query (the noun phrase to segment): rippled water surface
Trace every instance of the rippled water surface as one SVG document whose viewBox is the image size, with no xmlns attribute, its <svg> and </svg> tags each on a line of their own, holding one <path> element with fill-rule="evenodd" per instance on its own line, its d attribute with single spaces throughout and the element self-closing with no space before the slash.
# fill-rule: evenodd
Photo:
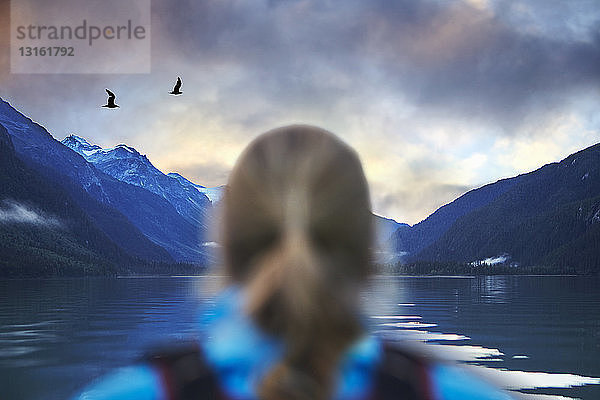
<svg viewBox="0 0 600 400">
<path fill-rule="evenodd" d="M 366 310 L 373 328 L 393 338 L 410 342 L 425 343 L 437 356 L 469 363 L 469 367 L 533 399 L 562 399 L 567 398 L 600 399 L 600 277 L 563 277 L 511 276 L 507 277 L 447 278 L 443 277 L 376 277 L 365 293 Z M 194 335 L 199 309 L 216 285 L 214 277 L 183 278 L 15 280 L 0 282 L 0 399 L 65 399 L 86 383 L 115 367 L 129 364 L 139 358 L 144 351 L 161 343 Z"/>
</svg>

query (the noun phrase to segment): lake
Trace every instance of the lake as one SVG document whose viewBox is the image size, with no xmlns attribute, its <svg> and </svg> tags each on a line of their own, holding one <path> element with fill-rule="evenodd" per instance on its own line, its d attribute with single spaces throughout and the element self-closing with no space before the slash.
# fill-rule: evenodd
<svg viewBox="0 0 600 400">
<path fill-rule="evenodd" d="M 396 339 L 424 343 L 441 357 L 461 360 L 481 372 L 510 382 L 510 387 L 529 394 L 526 399 L 600 398 L 600 277 L 546 276 L 434 277 L 379 277 L 374 278 L 363 295 L 372 328 Z M 196 331 L 200 307 L 216 289 L 219 280 L 214 277 L 173 277 L 161 278 L 14 280 L 0 281 L 0 398 L 5 399 L 65 399 L 91 380 L 116 367 L 132 363 L 145 351 L 160 344 L 193 336 Z"/>
</svg>

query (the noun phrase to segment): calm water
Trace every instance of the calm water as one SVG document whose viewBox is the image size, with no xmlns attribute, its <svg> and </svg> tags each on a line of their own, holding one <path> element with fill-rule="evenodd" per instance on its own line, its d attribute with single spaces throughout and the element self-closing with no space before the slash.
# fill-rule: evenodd
<svg viewBox="0 0 600 400">
<path fill-rule="evenodd" d="M 588 383 L 600 382 L 600 357 L 600 277 L 514 277 L 449 278 L 377 277 L 364 295 L 374 329 L 404 340 L 424 341 L 441 356 L 487 367 L 483 372 L 510 381 L 513 388 L 532 394 L 531 399 L 562 399 L 567 398 L 600 399 L 600 385 Z M 170 340 L 194 335 L 199 306 L 208 298 L 208 290 L 216 285 L 215 277 L 186 278 L 15 280 L 0 283 L 0 399 L 65 399 L 83 385 L 113 368 L 131 363 L 147 349 Z"/>
</svg>

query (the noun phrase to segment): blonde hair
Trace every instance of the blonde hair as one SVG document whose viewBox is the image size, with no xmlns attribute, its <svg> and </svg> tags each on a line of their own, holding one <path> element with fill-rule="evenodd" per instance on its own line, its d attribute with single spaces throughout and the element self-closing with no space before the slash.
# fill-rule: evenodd
<svg viewBox="0 0 600 400">
<path fill-rule="evenodd" d="M 284 356 L 267 374 L 259 386 L 259 397 L 266 400 L 316 400 L 330 398 L 333 390 L 334 373 L 342 353 L 362 331 L 357 312 L 359 286 L 371 271 L 372 217 L 367 183 L 357 153 L 328 131 L 309 126 L 294 125 L 267 132 L 252 142 L 240 157 L 230 176 L 224 200 L 224 211 L 222 228 L 225 266 L 229 279 L 247 289 L 246 311 L 263 330 L 282 339 L 285 345 Z"/>
</svg>

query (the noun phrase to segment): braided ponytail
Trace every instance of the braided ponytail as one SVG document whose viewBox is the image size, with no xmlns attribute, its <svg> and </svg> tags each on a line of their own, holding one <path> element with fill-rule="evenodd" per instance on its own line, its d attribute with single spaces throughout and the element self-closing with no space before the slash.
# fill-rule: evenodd
<svg viewBox="0 0 600 400">
<path fill-rule="evenodd" d="M 269 132 L 253 142 L 240 158 L 231 175 L 225 199 L 223 230 L 226 268 L 230 279 L 247 287 L 248 299 L 246 311 L 263 330 L 281 338 L 285 346 L 283 358 L 268 373 L 259 386 L 259 398 L 266 400 L 324 400 L 331 397 L 334 387 L 334 374 L 342 353 L 362 331 L 357 316 L 357 289 L 370 271 L 371 214 L 367 184 L 358 157 L 352 149 L 328 132 L 310 126 L 290 126 Z"/>
</svg>

